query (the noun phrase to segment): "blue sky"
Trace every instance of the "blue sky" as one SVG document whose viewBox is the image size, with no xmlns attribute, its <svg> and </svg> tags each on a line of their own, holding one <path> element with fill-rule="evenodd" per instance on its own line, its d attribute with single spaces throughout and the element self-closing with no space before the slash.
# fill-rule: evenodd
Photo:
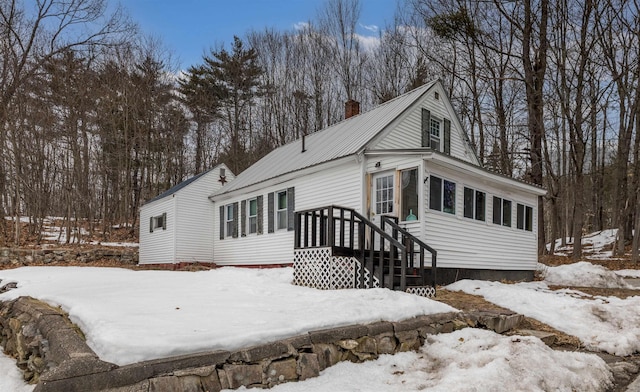
<svg viewBox="0 0 640 392">
<path fill-rule="evenodd" d="M 138 23 L 144 33 L 159 37 L 166 46 L 174 53 L 175 58 L 183 69 L 200 62 L 203 54 L 219 44 L 229 45 L 235 35 L 242 37 L 250 30 L 262 30 L 266 27 L 272 27 L 283 31 L 292 29 L 298 23 L 316 19 L 317 10 L 322 8 L 326 0 L 121 0 L 121 4 L 126 8 L 134 21 Z M 361 0 L 361 13 L 359 34 L 366 36 L 377 36 L 378 33 L 367 27 L 374 26 L 381 28 L 392 22 L 396 4 L 396 0 Z"/>
</svg>

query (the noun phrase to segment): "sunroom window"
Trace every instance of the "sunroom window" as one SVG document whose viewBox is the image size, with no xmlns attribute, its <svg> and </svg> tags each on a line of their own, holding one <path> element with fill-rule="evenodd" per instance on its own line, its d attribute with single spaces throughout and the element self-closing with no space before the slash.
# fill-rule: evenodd
<svg viewBox="0 0 640 392">
<path fill-rule="evenodd" d="M 454 182 L 435 176 L 431 176 L 429 184 L 430 185 L 429 196 L 430 194 L 429 208 L 434 210 L 441 211 L 451 214 L 455 214 L 455 206 L 456 198 L 455 194 L 456 190 L 456 185 Z"/>
<path fill-rule="evenodd" d="M 466 187 L 464 189 L 464 217 L 481 221 L 485 221 L 485 213 L 486 193 Z"/>
<path fill-rule="evenodd" d="M 493 223 L 499 225 L 511 227 L 511 216 L 512 202 L 509 200 L 494 196 L 493 199 Z"/>
</svg>

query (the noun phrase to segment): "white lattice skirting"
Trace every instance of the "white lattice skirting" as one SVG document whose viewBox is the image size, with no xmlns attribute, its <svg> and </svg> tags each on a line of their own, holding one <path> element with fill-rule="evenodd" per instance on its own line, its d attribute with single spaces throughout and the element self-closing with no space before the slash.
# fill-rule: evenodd
<svg viewBox="0 0 640 392">
<path fill-rule="evenodd" d="M 342 289 L 357 288 L 360 274 L 362 266 L 358 260 L 352 257 L 334 256 L 332 254 L 331 248 L 315 248 L 311 249 L 302 249 L 294 251 L 294 279 L 293 284 L 320 289 Z M 371 276 L 370 272 L 365 269 L 365 285 L 368 287 Z M 379 287 L 378 279 L 374 277 L 374 287 Z"/>
<path fill-rule="evenodd" d="M 404 290 L 408 293 L 424 297 L 435 297 L 436 293 L 436 291 L 434 287 L 426 286 L 421 286 L 417 287 L 409 287 Z"/>
</svg>

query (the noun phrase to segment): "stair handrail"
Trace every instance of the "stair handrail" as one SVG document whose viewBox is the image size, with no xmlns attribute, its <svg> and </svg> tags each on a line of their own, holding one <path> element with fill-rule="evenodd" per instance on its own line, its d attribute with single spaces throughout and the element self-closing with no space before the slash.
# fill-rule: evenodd
<svg viewBox="0 0 640 392">
<path fill-rule="evenodd" d="M 330 224 L 326 229 L 330 232 L 327 236 L 329 241 L 325 244 L 321 244 L 318 246 L 335 246 L 335 239 L 333 233 L 335 233 L 334 218 L 333 214 L 337 211 L 348 211 L 353 217 L 358 219 L 358 223 L 367 226 L 390 244 L 399 250 L 401 254 L 401 290 L 405 291 L 406 285 L 407 248 L 404 244 L 382 229 L 365 217 L 353 209 L 335 205 L 326 206 L 297 211 L 295 212 L 294 227 L 294 248 L 302 248 L 301 233 L 301 224 L 302 216 L 310 213 L 315 214 L 316 212 L 326 210 L 332 214 Z M 384 273 L 380 265 L 380 275 L 379 277 L 381 284 L 384 284 Z M 393 271 L 390 267 L 390 284 L 393 285 L 392 281 Z M 365 250 L 363 246 L 359 251 L 364 255 Z M 305 235 L 309 234 L 305 227 Z M 353 237 L 353 231 L 349 234 Z M 374 240 L 374 236 L 372 236 L 372 243 Z M 325 217 L 329 218 L 329 214 Z M 371 245 L 373 250 L 373 242 Z"/>
<path fill-rule="evenodd" d="M 431 286 L 435 288 L 437 280 L 436 277 L 437 270 L 436 266 L 437 260 L 437 251 L 412 234 L 407 230 L 399 225 L 397 217 L 384 215 L 381 218 L 381 224 L 388 224 L 395 230 L 401 233 L 405 238 L 408 237 L 414 242 L 418 244 L 419 247 L 426 250 L 430 252 L 432 260 L 431 261 L 431 273 L 432 281 Z"/>
<path fill-rule="evenodd" d="M 384 231 L 368 219 L 353 209 L 336 205 L 330 205 L 328 206 L 320 207 L 297 211 L 294 213 L 297 215 L 302 215 L 306 213 L 312 213 L 316 211 L 325 210 L 343 210 L 348 211 L 353 214 L 354 217 L 358 218 L 360 222 L 370 227 L 387 240 L 393 243 L 399 248 L 406 248 L 403 244 L 388 233 Z M 335 240 L 331 237 L 330 241 L 332 242 Z M 334 244 L 331 243 L 327 246 L 331 246 Z"/>
</svg>

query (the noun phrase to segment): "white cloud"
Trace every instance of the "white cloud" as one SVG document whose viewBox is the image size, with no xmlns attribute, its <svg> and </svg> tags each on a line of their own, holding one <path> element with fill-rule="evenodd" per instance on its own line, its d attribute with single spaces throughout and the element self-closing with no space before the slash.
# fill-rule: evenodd
<svg viewBox="0 0 640 392">
<path fill-rule="evenodd" d="M 304 22 L 300 21 L 302 22 L 297 22 L 293 24 L 293 28 L 298 31 L 303 30 L 309 27 L 309 22 Z"/>
<path fill-rule="evenodd" d="M 373 50 L 379 46 L 380 42 L 380 38 L 376 36 L 366 36 L 358 34 L 355 35 L 355 36 L 362 46 L 365 52 L 373 51 Z"/>
<path fill-rule="evenodd" d="M 361 27 L 366 30 L 370 31 L 374 33 L 376 33 L 379 31 L 379 27 L 378 26 L 373 24 L 369 25 L 360 24 Z"/>
</svg>

